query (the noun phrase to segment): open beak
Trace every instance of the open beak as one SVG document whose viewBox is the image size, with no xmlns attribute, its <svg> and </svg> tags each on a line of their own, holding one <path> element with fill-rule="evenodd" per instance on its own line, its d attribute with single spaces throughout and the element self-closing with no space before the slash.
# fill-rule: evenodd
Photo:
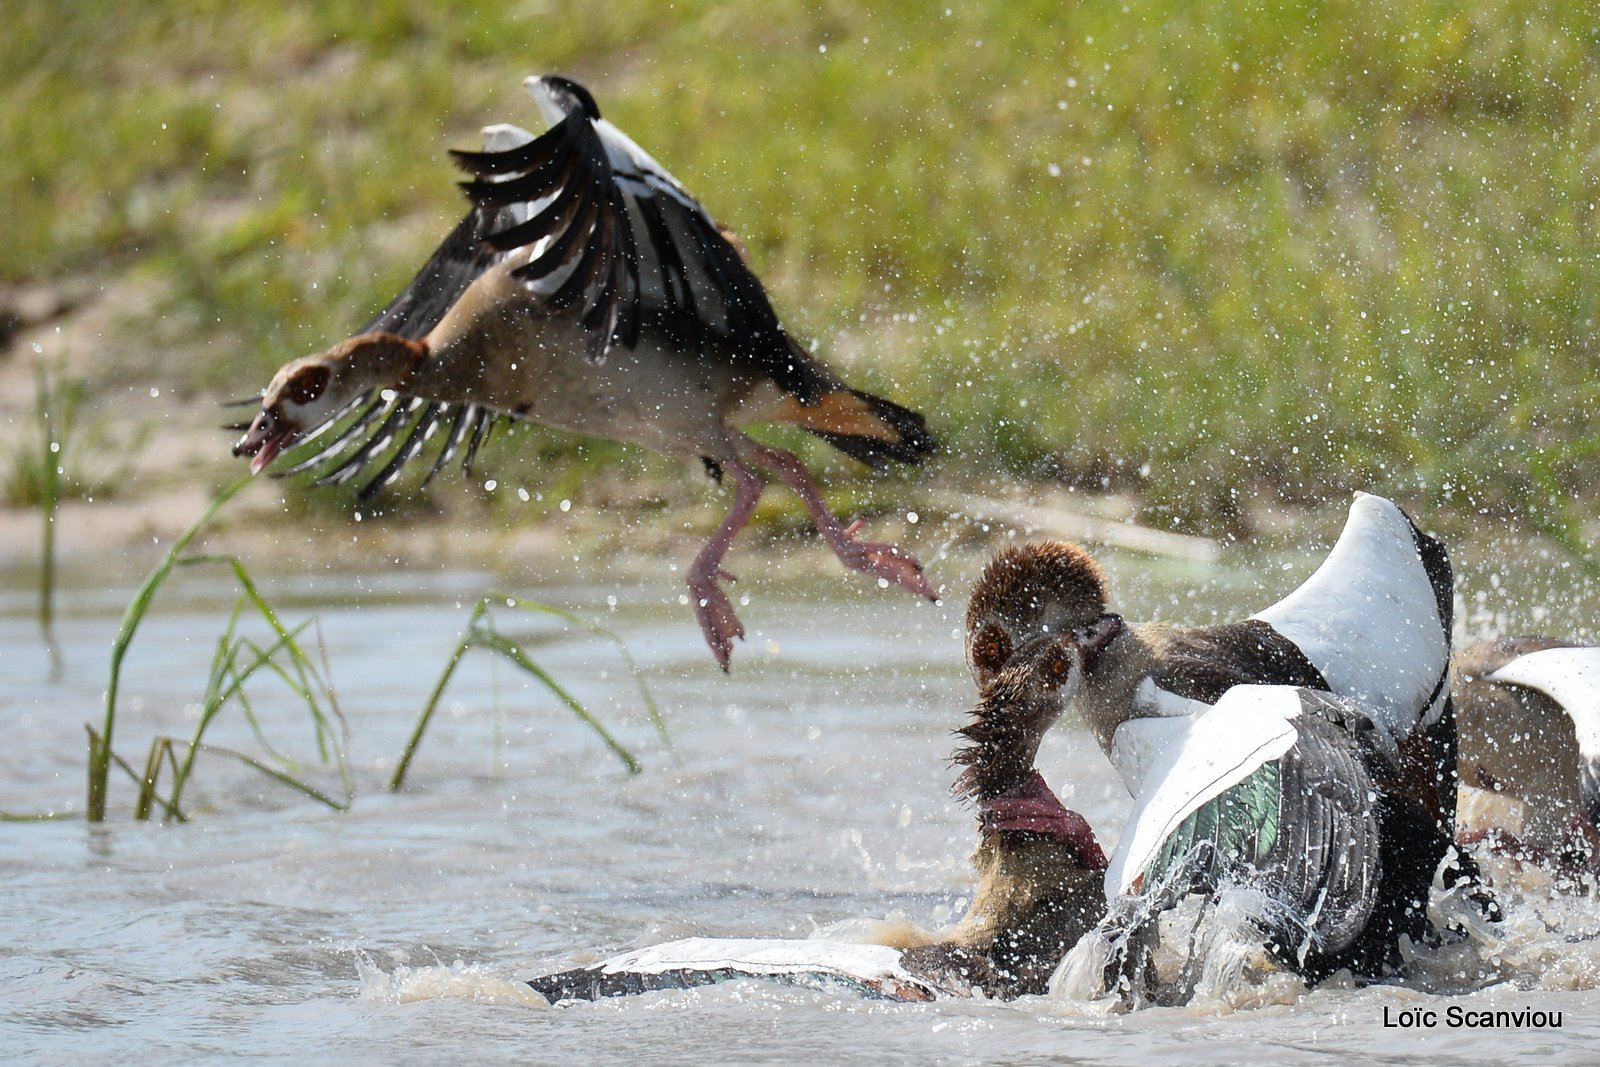
<svg viewBox="0 0 1600 1067">
<path fill-rule="evenodd" d="M 251 473 L 256 476 L 276 457 L 295 435 L 294 428 L 285 425 L 282 418 L 274 409 L 268 408 L 259 412 L 233 450 L 234 456 L 252 456 Z"/>
<path fill-rule="evenodd" d="M 1124 630 L 1124 623 L 1119 615 L 1108 613 L 1103 615 L 1083 631 L 1080 644 L 1084 659 L 1084 664 L 1086 671 L 1105 649 Z"/>
</svg>

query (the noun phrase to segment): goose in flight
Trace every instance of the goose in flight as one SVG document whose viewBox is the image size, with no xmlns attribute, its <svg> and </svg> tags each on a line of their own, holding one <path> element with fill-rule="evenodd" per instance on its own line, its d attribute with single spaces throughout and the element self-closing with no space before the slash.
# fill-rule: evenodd
<svg viewBox="0 0 1600 1067">
<path fill-rule="evenodd" d="M 698 623 L 718 663 L 726 670 L 734 639 L 745 631 L 720 583 L 724 555 L 755 510 L 767 471 L 799 494 L 821 536 L 845 565 L 934 600 L 937 595 L 916 559 L 895 545 L 856 539 L 860 523 L 845 524 L 829 510 L 809 473 L 795 454 L 751 440 L 741 428 L 758 422 L 795 424 L 864 464 L 918 463 L 936 447 L 921 414 L 852 387 L 789 335 L 727 232 L 657 161 L 602 116 L 590 92 L 565 77 L 535 77 L 525 83 L 550 128 L 539 137 L 508 124 L 485 129 L 483 151 L 453 151 L 471 208 L 407 287 L 352 337 L 323 352 L 284 364 L 260 398 L 261 408 L 234 449 L 259 473 L 283 451 L 304 444 L 311 451 L 282 473 L 319 468 L 323 483 L 342 483 L 376 467 L 361 494 L 374 494 L 441 436 L 428 478 L 461 453 L 465 471 L 497 417 L 519 418 L 702 461 L 713 476 L 733 480 L 734 505 L 688 569 L 687 582 Z"/>
</svg>

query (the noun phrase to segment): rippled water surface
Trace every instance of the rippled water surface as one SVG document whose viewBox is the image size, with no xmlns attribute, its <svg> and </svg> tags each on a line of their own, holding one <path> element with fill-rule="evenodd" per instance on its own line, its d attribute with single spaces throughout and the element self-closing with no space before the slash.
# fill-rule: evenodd
<svg viewBox="0 0 1600 1067">
<path fill-rule="evenodd" d="M 630 680 L 607 642 L 544 619 L 505 614 L 503 624 L 638 752 L 646 770 L 633 778 L 564 708 L 506 664 L 473 652 L 450 689 L 402 794 L 382 786 L 476 596 L 494 583 L 482 573 L 392 574 L 264 582 L 290 622 L 317 614 L 348 729 L 356 802 L 339 815 L 219 757 L 201 757 L 191 823 L 135 824 L 130 780 L 114 778 L 111 822 L 0 823 L 0 1048 L 11 1062 L 255 1060 L 706 1063 L 1191 1062 L 1395 1062 L 1423 1054 L 1442 1063 L 1593 1062 L 1600 1053 L 1600 907 L 1592 897 L 1554 897 L 1540 879 L 1504 871 L 1512 919 L 1493 942 L 1421 950 L 1408 983 L 1278 994 L 1233 1009 L 1154 1009 L 1127 1016 L 1041 998 L 1009 1006 L 968 1001 L 909 1006 L 750 982 L 558 1009 L 530 1005 L 515 979 L 687 934 L 803 937 L 824 923 L 892 917 L 935 929 L 961 913 L 970 884 L 971 815 L 948 797 L 950 734 L 973 699 L 956 632 L 975 561 L 950 565 L 951 602 L 934 608 L 821 572 L 809 590 L 758 585 L 731 676 L 715 671 L 674 585 L 607 584 L 604 574 L 535 594 L 616 628 L 641 664 L 671 728 L 674 753 L 657 739 Z M 80 580 L 62 594 L 65 679 L 52 682 L 22 582 L 0 595 L 0 807 L 11 813 L 82 809 L 85 722 L 99 722 L 109 645 L 130 588 Z M 233 597 L 213 578 L 181 575 L 132 648 L 116 750 L 141 768 L 152 735 L 191 731 L 213 644 Z M 1201 570 L 1134 559 L 1112 561 L 1126 614 L 1198 622 L 1268 603 L 1309 571 L 1316 557 Z M 1111 847 L 1129 802 L 1089 737 L 1067 724 L 1048 738 L 1040 766 Z M 1494 618 L 1497 575 L 1467 570 L 1466 623 L 1579 631 L 1594 604 L 1585 597 L 1550 598 L 1552 616 Z M 314 757 L 305 713 L 267 684 L 252 704 L 268 738 L 288 753 Z M 1450 1029 L 1449 1006 L 1561 1011 L 1561 1029 Z M 218 719 L 209 741 L 260 752 L 237 706 Z M 1417 1007 L 1440 1012 L 1436 1028 L 1385 1029 L 1383 1019 Z M 318 786 L 338 790 L 337 774 L 311 769 Z"/>
</svg>

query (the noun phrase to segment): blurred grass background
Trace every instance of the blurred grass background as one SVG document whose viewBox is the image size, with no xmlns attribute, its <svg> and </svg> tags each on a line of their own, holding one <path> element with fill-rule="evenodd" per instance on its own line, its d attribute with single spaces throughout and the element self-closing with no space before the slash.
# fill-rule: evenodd
<svg viewBox="0 0 1600 1067">
<path fill-rule="evenodd" d="M 180 398 L 254 393 L 281 361 L 342 339 L 403 284 L 463 210 L 444 149 L 472 145 L 483 123 L 538 121 L 519 84 L 527 73 L 564 72 L 588 84 L 604 110 L 740 234 L 786 322 L 853 381 L 923 410 L 948 447 L 933 467 L 940 484 L 988 488 L 1019 480 L 1130 492 L 1147 522 L 1198 533 L 1240 531 L 1261 501 L 1320 502 L 1360 486 L 1393 493 L 1435 511 L 1497 514 L 1573 537 L 1597 502 L 1596 317 L 1600 300 L 1600 25 L 1588 3 L 1177 2 L 797 3 L 378 0 L 357 6 L 258 0 L 20 2 L 0 39 L 0 203 L 7 207 L 0 282 L 134 287 L 114 345 L 90 361 L 109 380 L 134 370 L 158 374 Z M 663 485 L 701 472 L 619 448 L 531 428 L 487 458 L 559 499 L 600 466 Z"/>
</svg>

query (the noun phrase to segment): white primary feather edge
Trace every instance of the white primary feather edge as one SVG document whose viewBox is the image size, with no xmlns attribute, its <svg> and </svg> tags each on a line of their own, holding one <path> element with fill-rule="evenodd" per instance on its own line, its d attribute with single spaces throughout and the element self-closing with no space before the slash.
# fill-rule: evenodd
<svg viewBox="0 0 1600 1067">
<path fill-rule="evenodd" d="M 922 982 L 900 967 L 901 951 L 890 946 L 814 939 L 750 939 L 697 937 L 677 940 L 615 956 L 596 966 L 606 974 L 626 972 L 654 974 L 677 969 L 712 970 L 726 968 L 754 975 L 767 975 L 824 972 L 870 981 L 892 980 Z"/>
</svg>

